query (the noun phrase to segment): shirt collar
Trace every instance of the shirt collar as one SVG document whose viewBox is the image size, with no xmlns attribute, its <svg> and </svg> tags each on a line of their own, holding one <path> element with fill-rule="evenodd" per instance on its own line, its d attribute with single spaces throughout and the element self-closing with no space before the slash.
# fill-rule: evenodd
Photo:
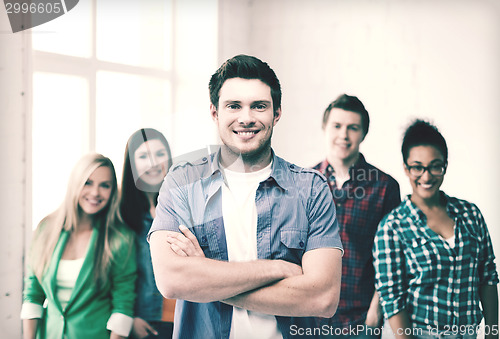
<svg viewBox="0 0 500 339">
<path fill-rule="evenodd" d="M 411 193 L 404 198 L 403 203 L 407 209 L 411 212 L 411 215 L 416 217 L 426 223 L 426 217 L 424 213 L 411 201 Z M 446 194 L 442 191 L 440 191 L 441 198 L 446 202 L 446 209 L 449 216 L 453 219 L 460 215 L 460 211 L 458 207 L 454 204 L 452 199 Z"/>
<path fill-rule="evenodd" d="M 270 177 L 265 181 L 270 182 L 274 182 L 283 189 L 288 190 L 291 186 L 290 178 L 288 174 L 289 168 L 292 169 L 296 167 L 295 165 L 289 164 L 284 160 L 276 155 L 274 151 L 271 148 L 272 156 L 272 161 L 271 172 Z M 220 177 L 221 181 L 217 186 L 222 185 L 224 179 L 223 178 L 222 171 L 219 159 L 220 158 L 221 148 L 219 147 L 217 151 L 209 155 L 206 159 L 202 159 L 202 161 L 208 161 L 210 168 L 209 174 L 204 179 L 214 175 Z"/>
<path fill-rule="evenodd" d="M 279 186 L 285 190 L 289 190 L 292 186 L 291 179 L 289 175 L 289 171 L 295 169 L 296 167 L 295 165 L 288 163 L 280 157 L 276 156 L 272 149 L 272 168 L 270 178 L 266 181 L 270 182 L 273 181 Z"/>
<path fill-rule="evenodd" d="M 349 181 L 358 182 L 366 181 L 368 173 L 368 166 L 363 154 L 359 153 L 359 156 L 356 162 L 351 166 L 349 170 L 350 174 L 350 178 Z M 327 178 L 333 175 L 334 177 L 335 173 L 333 166 L 329 163 L 327 159 L 326 159 L 320 163 L 318 167 L 318 171 L 319 171 Z M 357 180 L 359 176 L 355 173 L 360 170 L 367 171 L 363 174 L 359 178 L 365 178 L 365 180 Z"/>
</svg>

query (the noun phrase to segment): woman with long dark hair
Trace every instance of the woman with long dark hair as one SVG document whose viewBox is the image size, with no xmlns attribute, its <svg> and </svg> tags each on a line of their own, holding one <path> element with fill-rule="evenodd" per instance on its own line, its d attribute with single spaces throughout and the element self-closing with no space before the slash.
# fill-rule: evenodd
<svg viewBox="0 0 500 339">
<path fill-rule="evenodd" d="M 136 288 L 137 296 L 135 308 L 135 316 L 132 337 L 137 338 L 160 338 L 170 338 L 172 334 L 173 322 L 173 312 L 175 301 L 164 299 L 157 289 L 154 278 L 149 247 L 146 238 L 155 214 L 155 209 L 159 190 L 172 161 L 169 145 L 163 134 L 153 128 L 145 128 L 137 131 L 130 137 L 126 147 L 124 163 L 120 209 L 125 222 L 136 232 L 137 246 L 138 278 Z"/>
</svg>

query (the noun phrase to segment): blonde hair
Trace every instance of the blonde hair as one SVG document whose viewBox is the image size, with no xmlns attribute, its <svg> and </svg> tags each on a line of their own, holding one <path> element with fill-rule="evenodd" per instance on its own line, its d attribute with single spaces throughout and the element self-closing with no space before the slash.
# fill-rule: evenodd
<svg viewBox="0 0 500 339">
<path fill-rule="evenodd" d="M 99 167 L 107 167 L 111 170 L 112 190 L 109 200 L 105 208 L 96 215 L 92 225 L 99 233 L 95 247 L 94 274 L 94 280 L 98 286 L 105 281 L 112 256 L 113 250 L 118 247 L 123 239 L 123 222 L 119 213 L 118 190 L 115 169 L 110 159 L 100 154 L 94 153 L 83 156 L 77 163 L 71 173 L 64 201 L 57 210 L 43 219 L 36 229 L 28 259 L 31 268 L 40 281 L 50 263 L 55 248 L 62 232 L 72 232 L 77 229 L 80 219 L 79 196 L 86 182 L 92 173 Z"/>
</svg>

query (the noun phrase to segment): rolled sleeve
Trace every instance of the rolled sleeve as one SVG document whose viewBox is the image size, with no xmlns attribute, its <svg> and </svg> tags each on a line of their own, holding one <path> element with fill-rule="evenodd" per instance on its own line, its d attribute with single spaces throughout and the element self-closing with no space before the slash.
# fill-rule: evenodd
<svg viewBox="0 0 500 339">
<path fill-rule="evenodd" d="M 112 304 L 112 313 L 120 313 L 129 316 L 133 316 L 133 312 L 135 299 L 135 283 L 137 275 L 136 250 L 135 246 L 134 235 L 127 232 L 121 240 L 119 249 L 115 253 L 111 267 L 110 276 L 112 287 L 111 286 Z"/>
<path fill-rule="evenodd" d="M 133 324 L 133 318 L 124 314 L 118 313 L 113 313 L 110 317 L 107 323 L 107 329 L 119 335 L 124 337 L 128 337 L 131 331 Z"/>
<path fill-rule="evenodd" d="M 478 208 L 474 204 L 474 211 L 476 215 L 477 219 L 477 224 L 479 228 L 480 238 L 480 245 L 481 247 L 479 261 L 479 265 L 478 269 L 479 273 L 480 285 L 497 285 L 499 281 L 498 275 L 495 262 L 495 257 L 491 240 L 485 221 L 482 214 Z"/>
<path fill-rule="evenodd" d="M 22 319 L 38 319 L 42 318 L 43 312 L 43 307 L 42 305 L 28 302 L 26 302 L 22 304 L 22 305 L 20 317 Z"/>
<path fill-rule="evenodd" d="M 179 232 L 178 225 L 185 225 L 186 227 L 190 227 L 191 223 L 189 215 L 189 205 L 187 200 L 186 187 L 178 184 L 178 179 L 170 172 L 163 183 L 159 194 L 157 207 L 156 208 L 156 216 L 153 221 L 152 225 L 147 237 L 148 242 L 152 233 L 159 230 L 165 230 Z"/>
<path fill-rule="evenodd" d="M 389 318 L 403 310 L 406 306 L 406 300 L 407 298 L 404 280 L 404 253 L 397 232 L 393 229 L 391 220 L 387 217 L 380 222 L 375 238 L 373 252 L 376 284 L 376 288 L 379 293 L 380 299 L 380 303 L 383 309 L 385 317 Z"/>
<path fill-rule="evenodd" d="M 315 176 L 312 186 L 312 193 L 308 205 L 308 217 L 310 226 L 309 229 L 306 251 L 325 247 L 341 249 L 343 255 L 343 247 L 340 239 L 338 222 L 336 216 L 336 211 L 331 192 L 326 182 L 318 176 Z"/>
<path fill-rule="evenodd" d="M 32 270 L 28 267 L 28 273 L 24 281 L 23 299 L 23 303 L 28 303 L 32 304 L 43 305 L 45 301 L 46 296 L 41 285 L 40 284 L 38 279 Z"/>
</svg>

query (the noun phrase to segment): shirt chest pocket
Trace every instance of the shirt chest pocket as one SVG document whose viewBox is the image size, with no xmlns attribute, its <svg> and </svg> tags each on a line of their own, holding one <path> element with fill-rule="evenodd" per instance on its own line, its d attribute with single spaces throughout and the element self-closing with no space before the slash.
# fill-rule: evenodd
<svg viewBox="0 0 500 339">
<path fill-rule="evenodd" d="M 300 264 L 303 255 L 307 244 L 307 231 L 298 229 L 285 228 L 280 230 L 280 243 L 282 250 L 278 256 L 281 256 L 276 259 L 282 259 L 293 262 L 293 263 Z"/>
<path fill-rule="evenodd" d="M 463 260 L 462 264 L 464 268 L 470 266 L 472 267 L 477 266 L 478 262 L 481 260 L 480 256 L 481 248 L 480 241 L 475 236 L 470 234 L 465 234 L 462 240 L 464 244 L 459 244 L 463 250 L 462 256 Z"/>
<path fill-rule="evenodd" d="M 219 228 L 215 222 L 209 222 L 204 224 L 196 225 L 190 228 L 190 230 L 195 236 L 200 246 L 204 253 L 205 257 L 209 258 L 222 260 L 228 258 L 224 258 L 221 251 L 221 237 L 218 236 L 218 230 Z"/>
<path fill-rule="evenodd" d="M 408 250 L 406 255 L 407 261 L 407 265 L 409 268 L 409 272 L 412 277 L 423 282 L 434 282 L 442 276 L 443 272 L 443 268 L 439 254 L 439 250 L 434 242 L 424 237 L 417 238 L 414 238 L 409 240 L 406 245 Z"/>
</svg>

